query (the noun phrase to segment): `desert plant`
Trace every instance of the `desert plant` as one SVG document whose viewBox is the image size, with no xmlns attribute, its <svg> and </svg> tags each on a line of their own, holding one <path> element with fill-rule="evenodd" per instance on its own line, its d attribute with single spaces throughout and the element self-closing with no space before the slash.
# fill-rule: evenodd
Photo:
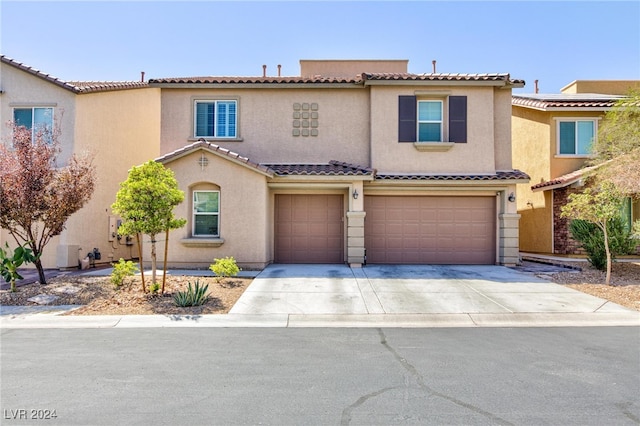
<svg viewBox="0 0 640 426">
<path fill-rule="evenodd" d="M 186 291 L 178 291 L 174 296 L 174 302 L 177 306 L 181 307 L 198 306 L 202 305 L 208 301 L 209 297 L 207 293 L 208 289 L 208 284 L 201 287 L 199 281 L 200 280 L 196 280 L 195 286 L 192 286 L 191 282 L 188 283 L 188 287 Z"/>
<path fill-rule="evenodd" d="M 604 234 L 601 228 L 597 225 L 588 221 L 576 219 L 570 222 L 570 231 L 572 236 L 587 253 L 587 258 L 591 265 L 599 270 L 605 270 L 607 266 L 607 258 L 606 254 Z M 623 220 L 619 217 L 611 220 L 607 225 L 608 235 L 612 260 L 615 261 L 616 256 L 633 253 L 636 243 L 632 237 L 632 235 L 625 227 Z"/>
<path fill-rule="evenodd" d="M 161 284 L 157 282 L 155 282 L 149 285 L 149 291 L 151 294 L 155 294 L 159 292 L 161 288 Z"/>
<path fill-rule="evenodd" d="M 133 276 L 138 269 L 138 267 L 131 261 L 126 261 L 121 257 L 118 262 L 113 264 L 113 269 L 110 280 L 114 286 L 119 287 L 123 284 L 125 279 L 130 276 Z"/>
<path fill-rule="evenodd" d="M 18 246 L 11 255 L 8 243 L 5 243 L 6 250 L 0 247 L 0 274 L 11 286 L 11 292 L 16 292 L 15 280 L 24 278 L 18 273 L 18 268 L 25 263 L 33 263 L 40 257 L 35 255 L 26 242 L 23 246 Z"/>
<path fill-rule="evenodd" d="M 216 280 L 218 283 L 221 278 L 235 276 L 238 274 L 241 269 L 238 266 L 233 256 L 219 259 L 218 258 L 214 259 L 215 263 L 210 265 L 209 269 L 216 274 Z"/>
</svg>

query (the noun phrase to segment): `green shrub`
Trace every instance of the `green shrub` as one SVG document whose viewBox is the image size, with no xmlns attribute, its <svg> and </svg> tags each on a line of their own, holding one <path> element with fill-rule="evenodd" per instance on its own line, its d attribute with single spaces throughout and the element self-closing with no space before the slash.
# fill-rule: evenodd
<svg viewBox="0 0 640 426">
<path fill-rule="evenodd" d="M 595 269 L 606 270 L 607 263 L 603 231 L 596 224 L 582 220 L 573 220 L 570 224 L 570 231 L 572 236 L 587 253 L 587 259 Z M 623 220 L 620 217 L 608 222 L 607 228 L 612 261 L 615 260 L 616 256 L 630 254 L 635 250 L 636 243 L 632 237 L 632 235 L 625 227 Z"/>
<path fill-rule="evenodd" d="M 241 269 L 238 267 L 234 257 L 226 257 L 218 260 L 216 257 L 214 264 L 210 265 L 209 269 L 216 274 L 216 280 L 219 282 L 220 278 L 227 277 L 236 276 Z"/>
<path fill-rule="evenodd" d="M 202 287 L 200 285 L 197 279 L 195 285 L 193 288 L 190 281 L 188 284 L 188 289 L 185 291 L 178 291 L 174 296 L 174 302 L 177 306 L 181 307 L 198 306 L 202 305 L 208 301 L 209 297 L 207 294 L 208 284 Z"/>
<path fill-rule="evenodd" d="M 15 281 L 23 278 L 18 272 L 18 268 L 23 264 L 36 262 L 39 256 L 35 256 L 32 251 L 28 246 L 28 242 L 22 246 L 18 246 L 12 253 L 7 242 L 5 242 L 6 250 L 0 247 L 0 275 L 4 278 L 6 282 L 10 283 L 11 292 L 15 292 L 16 288 Z"/>
<path fill-rule="evenodd" d="M 161 286 L 161 284 L 156 282 L 154 283 L 153 283 L 149 286 L 149 290 L 151 294 L 155 294 L 160 290 Z"/>
<path fill-rule="evenodd" d="M 126 277 L 132 276 L 137 272 L 138 268 L 132 261 L 126 261 L 121 257 L 118 262 L 113 265 L 113 269 L 110 280 L 116 287 L 122 286 Z"/>
</svg>

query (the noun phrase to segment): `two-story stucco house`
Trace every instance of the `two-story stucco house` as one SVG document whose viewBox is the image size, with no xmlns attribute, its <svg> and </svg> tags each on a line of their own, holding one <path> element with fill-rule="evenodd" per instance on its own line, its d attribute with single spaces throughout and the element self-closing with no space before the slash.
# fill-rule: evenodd
<svg viewBox="0 0 640 426">
<path fill-rule="evenodd" d="M 524 252 L 559 254 L 574 254 L 578 252 L 578 244 L 570 236 L 568 220 L 559 216 L 569 194 L 581 190 L 583 183 L 583 167 L 590 156 L 590 145 L 598 133 L 598 126 L 617 100 L 628 94 L 631 88 L 640 88 L 640 81 L 607 81 L 577 80 L 564 87 L 559 94 L 517 94 L 512 97 L 513 115 L 512 130 L 513 166 L 526 172 L 531 178 L 531 184 L 520 183 L 517 189 L 517 209 L 520 216 L 520 249 Z M 624 211 L 628 224 L 640 217 L 640 208 L 637 201 L 633 203 L 628 198 Z"/>
<path fill-rule="evenodd" d="M 186 227 L 171 232 L 168 263 L 174 266 L 207 266 L 216 258 L 233 255 L 241 266 L 261 268 L 270 263 L 346 263 L 356 266 L 368 263 L 419 264 L 515 264 L 519 261 L 518 216 L 515 200 L 516 185 L 529 183 L 528 175 L 512 168 L 511 129 L 511 90 L 525 85 L 507 74 L 409 74 L 407 60 L 302 60 L 300 77 L 268 76 L 265 69 L 262 77 L 203 77 L 150 79 L 149 86 L 161 91 L 160 161 L 173 170 L 186 199 L 174 212 L 189 221 Z"/>
<path fill-rule="evenodd" d="M 104 262 L 137 256 L 133 243 L 116 237 L 117 218 L 112 215 L 110 207 L 121 182 L 127 178 L 128 170 L 134 165 L 142 163 L 160 154 L 160 89 L 150 87 L 145 82 L 66 82 L 7 57 L 0 55 L 0 114 L 2 143 L 10 143 L 11 129 L 5 123 L 14 122 L 32 128 L 40 125 L 57 126 L 61 130 L 59 163 L 64 165 L 72 153 L 81 154 L 85 152 L 91 155 L 97 172 L 97 184 L 93 196 L 87 205 L 70 217 L 62 234 L 52 240 L 46 248 L 42 258 L 43 266 L 48 268 L 78 267 L 78 258 L 83 258 L 96 249 Z M 0 230 L 0 245 L 15 243 L 6 230 Z"/>
</svg>

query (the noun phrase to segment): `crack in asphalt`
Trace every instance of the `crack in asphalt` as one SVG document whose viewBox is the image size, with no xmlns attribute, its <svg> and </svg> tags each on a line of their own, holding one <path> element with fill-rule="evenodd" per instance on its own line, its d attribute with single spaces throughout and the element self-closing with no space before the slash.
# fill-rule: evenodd
<svg viewBox="0 0 640 426">
<path fill-rule="evenodd" d="M 380 338 L 380 342 L 393 356 L 415 381 L 418 387 L 430 396 L 439 397 L 459 406 L 481 415 L 500 425 L 508 425 L 513 426 L 513 424 L 487 411 L 453 397 L 437 391 L 427 385 L 423 377 L 414 366 L 398 353 L 387 341 L 386 336 L 381 328 L 377 329 Z M 348 425 L 351 421 L 353 411 L 370 399 L 381 395 L 389 391 L 397 389 L 407 389 L 410 387 L 408 381 L 403 386 L 387 387 L 362 396 L 355 402 L 344 409 L 342 414 L 341 425 Z"/>
<path fill-rule="evenodd" d="M 615 404 L 621 411 L 624 415 L 636 424 L 640 424 L 640 418 L 639 418 L 632 413 L 630 412 L 628 408 L 633 404 L 631 402 L 628 402 L 624 403 L 619 403 Z"/>
</svg>

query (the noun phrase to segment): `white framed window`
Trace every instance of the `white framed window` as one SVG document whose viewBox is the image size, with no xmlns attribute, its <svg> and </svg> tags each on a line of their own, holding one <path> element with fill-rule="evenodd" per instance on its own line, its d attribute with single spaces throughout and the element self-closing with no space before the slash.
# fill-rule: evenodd
<svg viewBox="0 0 640 426">
<path fill-rule="evenodd" d="M 438 142 L 443 141 L 443 101 L 439 100 L 418 100 L 418 106 L 417 133 L 418 137 L 417 142 Z"/>
<path fill-rule="evenodd" d="M 237 100 L 196 100 L 194 106 L 194 136 L 197 138 L 237 138 Z"/>
<path fill-rule="evenodd" d="M 597 120 L 593 119 L 557 119 L 557 154 L 561 156 L 565 155 L 572 156 L 587 156 L 591 154 L 591 146 L 597 135 Z"/>
<path fill-rule="evenodd" d="M 14 107 L 13 112 L 13 121 L 16 126 L 22 126 L 32 131 L 32 141 L 38 132 L 42 132 L 50 143 L 53 126 L 54 107 Z"/>
<path fill-rule="evenodd" d="M 220 233 L 219 224 L 220 202 L 220 192 L 209 190 L 193 190 L 193 206 L 192 229 L 192 236 L 197 237 L 219 237 Z"/>
</svg>

